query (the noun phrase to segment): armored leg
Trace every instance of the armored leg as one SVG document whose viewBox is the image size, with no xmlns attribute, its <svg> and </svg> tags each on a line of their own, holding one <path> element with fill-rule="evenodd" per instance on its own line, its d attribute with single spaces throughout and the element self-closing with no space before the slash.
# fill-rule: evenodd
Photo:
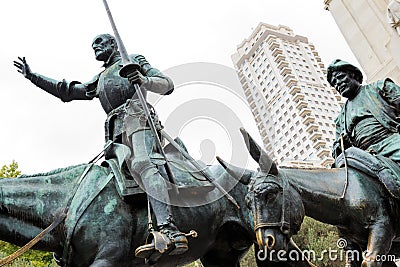
<svg viewBox="0 0 400 267">
<path fill-rule="evenodd" d="M 133 159 L 131 163 L 131 171 L 134 172 L 135 176 L 140 177 L 143 186 L 149 198 L 149 200 L 157 221 L 157 227 L 159 231 L 157 234 L 161 234 L 160 240 L 168 240 L 165 244 L 160 246 L 156 245 L 157 239 L 156 235 L 153 234 L 154 238 L 152 244 L 143 245 L 136 249 L 136 256 L 142 258 L 147 258 L 157 250 L 161 256 L 162 253 L 169 251 L 169 255 L 174 255 L 181 254 L 187 251 L 188 247 L 188 242 L 186 236 L 178 230 L 173 220 L 166 181 L 161 175 L 156 167 L 151 161 L 149 156 L 153 151 L 153 136 L 149 130 L 143 130 L 133 134 L 131 140 L 134 153 Z"/>
</svg>

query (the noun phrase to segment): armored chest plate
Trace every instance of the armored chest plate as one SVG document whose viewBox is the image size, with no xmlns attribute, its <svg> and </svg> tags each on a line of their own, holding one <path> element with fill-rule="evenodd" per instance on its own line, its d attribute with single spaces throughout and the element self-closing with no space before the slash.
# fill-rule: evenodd
<svg viewBox="0 0 400 267">
<path fill-rule="evenodd" d="M 133 87 L 126 78 L 119 77 L 119 73 L 120 67 L 118 63 L 116 63 L 109 67 L 100 75 L 98 83 L 99 99 L 104 110 L 107 113 L 120 106 L 133 97 L 135 91 Z"/>
</svg>

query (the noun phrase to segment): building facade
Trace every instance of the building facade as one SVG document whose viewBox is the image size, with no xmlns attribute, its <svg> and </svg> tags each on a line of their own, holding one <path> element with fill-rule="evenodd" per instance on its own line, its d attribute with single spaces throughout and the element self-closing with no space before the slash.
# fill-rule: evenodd
<svg viewBox="0 0 400 267">
<path fill-rule="evenodd" d="M 396 0 L 365 0 L 361 1 L 345 0 L 324 0 L 325 8 L 330 12 L 367 77 L 367 83 L 389 77 L 399 84 L 400 81 L 400 31 L 398 23 L 400 16 L 400 1 Z"/>
<path fill-rule="evenodd" d="M 250 36 L 238 45 L 236 53 L 231 57 L 246 97 L 249 103 L 266 150 L 280 166 L 309 167 L 329 167 L 333 162 L 330 152 L 334 136 L 334 119 L 337 115 L 343 102 L 340 96 L 327 82 L 325 68 L 314 46 L 306 37 L 295 35 L 291 29 L 283 25 L 276 26 L 260 23 Z"/>
</svg>

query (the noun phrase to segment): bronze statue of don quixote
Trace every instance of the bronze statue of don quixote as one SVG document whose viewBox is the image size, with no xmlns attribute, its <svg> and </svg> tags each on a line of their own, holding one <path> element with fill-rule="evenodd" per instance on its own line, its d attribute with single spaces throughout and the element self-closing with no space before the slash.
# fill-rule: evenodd
<svg viewBox="0 0 400 267">
<path fill-rule="evenodd" d="M 53 252 L 59 266 L 89 266 L 93 267 L 118 266 L 178 266 L 200 259 L 205 266 L 237 266 L 240 258 L 253 243 L 254 239 L 249 211 L 244 203 L 247 187 L 237 182 L 220 166 L 205 166 L 191 158 L 181 140 L 171 138 L 164 130 L 153 107 L 146 100 L 148 91 L 163 95 L 171 94 L 174 89 L 173 81 L 149 63 L 144 56 L 136 54 L 128 55 L 114 23 L 108 4 L 103 0 L 115 35 L 101 34 L 95 37 L 92 44 L 96 59 L 103 62 L 104 70 L 88 82 L 69 81 L 58 81 L 32 71 L 24 56 L 13 63 L 21 74 L 39 88 L 65 102 L 98 98 L 107 116 L 105 124 L 106 143 L 102 152 L 92 162 L 34 175 L 23 175 L 15 179 L 1 179 L 0 184 L 0 239 L 23 247 L 18 251 L 0 261 L 0 266 L 7 264 L 30 248 Z M 162 147 L 162 137 L 170 142 L 167 146 Z M 100 164 L 94 163 L 103 156 L 105 160 Z M 223 188 L 231 188 L 229 193 Z"/>
</svg>

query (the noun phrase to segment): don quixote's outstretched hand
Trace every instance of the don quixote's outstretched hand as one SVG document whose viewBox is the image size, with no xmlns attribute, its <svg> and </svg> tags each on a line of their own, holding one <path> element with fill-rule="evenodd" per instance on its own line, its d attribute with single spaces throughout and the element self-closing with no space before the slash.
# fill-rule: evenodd
<svg viewBox="0 0 400 267">
<path fill-rule="evenodd" d="M 22 74 L 25 78 L 30 79 L 32 75 L 32 72 L 25 58 L 26 57 L 18 57 L 18 60 L 20 61 L 12 61 L 14 62 L 14 66 L 16 67 L 18 72 Z"/>
</svg>

